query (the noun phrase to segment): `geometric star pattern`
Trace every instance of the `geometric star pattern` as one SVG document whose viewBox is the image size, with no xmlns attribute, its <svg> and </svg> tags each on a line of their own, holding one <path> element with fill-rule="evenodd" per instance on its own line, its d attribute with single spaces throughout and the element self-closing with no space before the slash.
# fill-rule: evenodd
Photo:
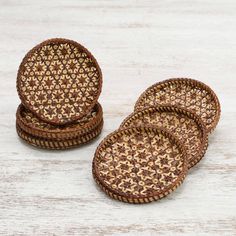
<svg viewBox="0 0 236 236">
<path fill-rule="evenodd" d="M 75 42 L 70 40 L 60 39 L 51 39 L 40 44 L 31 50 L 22 61 L 18 72 L 17 85 L 19 94 L 24 105 L 37 116 L 44 121 L 54 124 L 65 124 L 82 117 L 94 107 L 101 90 L 101 71 L 94 57 L 84 48 Z"/>
<path fill-rule="evenodd" d="M 95 170 L 95 178 L 104 183 L 109 188 L 118 195 L 123 195 L 129 198 L 136 197 L 134 198 L 153 196 L 157 196 L 166 191 L 167 189 L 172 188 L 179 183 L 181 175 L 185 174 L 187 166 L 186 156 L 183 153 L 179 145 L 178 145 L 165 134 L 153 130 L 149 130 L 144 127 L 143 129 L 130 128 L 128 130 L 120 130 L 115 132 L 111 135 L 99 146 L 94 158 L 93 167 Z"/>
<path fill-rule="evenodd" d="M 152 125 L 155 127 L 164 128 L 169 131 L 173 134 L 180 140 L 181 140 L 186 148 L 189 164 L 189 168 L 196 164 L 203 157 L 207 143 L 206 131 L 205 126 L 194 114 L 180 108 L 175 107 L 171 106 L 161 106 L 159 107 L 152 107 L 146 108 L 141 111 L 137 111 L 128 116 L 121 125 L 121 129 L 122 128 L 133 126 Z"/>
<path fill-rule="evenodd" d="M 207 86 L 202 83 L 195 80 L 182 78 L 184 79 L 172 79 L 161 82 L 154 85 L 149 88 L 142 94 L 138 100 L 135 105 L 135 110 L 138 110 L 148 106 L 161 105 L 175 105 L 193 112 L 194 113 L 201 117 L 207 128 L 208 132 L 212 131 L 214 129 L 218 122 L 220 114 L 220 105 L 218 100 L 216 96 L 212 90 Z"/>
</svg>

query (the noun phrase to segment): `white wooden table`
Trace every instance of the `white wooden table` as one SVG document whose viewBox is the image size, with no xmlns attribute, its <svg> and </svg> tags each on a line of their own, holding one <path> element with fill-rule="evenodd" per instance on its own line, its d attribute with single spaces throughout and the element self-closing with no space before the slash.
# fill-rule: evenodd
<svg viewBox="0 0 236 236">
<path fill-rule="evenodd" d="M 150 235 L 236 235 L 236 70 L 236 4 L 235 0 L 175 1 L 168 0 L 128 1 L 64 1 L 60 0 L 44 1 L 14 1 L 0 0 L 0 97 L 0 235 Z M 91 163 L 95 149 L 101 140 L 109 133 L 116 129 L 124 118 L 132 112 L 134 103 L 142 91 L 151 84 L 170 77 L 190 77 L 203 81 L 212 87 L 219 97 L 222 107 L 222 115 L 219 125 L 209 140 L 210 144 L 204 159 L 191 170 L 184 183 L 177 191 L 160 201 L 144 205 L 135 205 L 127 204 L 110 199 L 95 185 L 91 173 Z M 54 37 L 63 37 L 75 40 L 86 46 L 96 57 L 102 69 L 104 77 L 103 91 L 100 100 L 104 109 L 105 127 L 99 139 L 84 147 L 67 151 L 47 151 L 34 148 L 20 141 L 15 132 L 15 114 L 19 101 L 15 87 L 17 70 L 22 58 L 28 50 L 41 41 Z"/>
</svg>

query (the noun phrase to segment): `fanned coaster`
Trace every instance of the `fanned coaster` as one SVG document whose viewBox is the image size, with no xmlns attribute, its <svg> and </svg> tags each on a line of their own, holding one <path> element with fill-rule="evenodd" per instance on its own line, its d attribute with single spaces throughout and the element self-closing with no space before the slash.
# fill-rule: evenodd
<svg viewBox="0 0 236 236">
<path fill-rule="evenodd" d="M 183 142 L 183 144 L 186 148 L 188 159 L 188 167 L 190 168 L 196 164 L 201 160 L 205 153 L 208 144 L 208 140 L 205 126 L 198 116 L 184 109 L 179 108 L 174 106 L 161 106 L 157 107 L 149 107 L 139 111 L 133 113 L 124 120 L 120 127 L 121 128 L 125 128 L 133 126 L 152 125 L 156 127 L 164 128 L 174 134 L 177 138 Z"/>
<path fill-rule="evenodd" d="M 68 139 L 72 139 L 84 134 L 92 130 L 100 123 L 103 118 L 103 113 L 101 105 L 97 103 L 88 114 L 73 123 L 68 124 L 60 126 L 53 125 L 45 122 L 37 118 L 33 113 L 28 110 L 21 104 L 18 108 L 16 115 L 18 125 L 26 132 L 34 136 L 49 139 L 61 140 Z"/>
<path fill-rule="evenodd" d="M 74 121 L 86 115 L 94 107 L 101 92 L 102 80 L 102 73 L 96 60 L 89 51 L 75 41 L 57 38 L 44 41 L 35 47 L 26 54 L 19 68 L 17 78 L 17 90 L 23 105 L 43 121 L 56 125 L 66 124 Z"/>
<path fill-rule="evenodd" d="M 138 110 L 143 109 L 144 107 L 156 105 L 167 105 L 167 104 L 180 106 L 181 108 L 185 108 L 195 113 L 200 116 L 202 120 L 205 124 L 207 128 L 207 132 L 211 132 L 216 126 L 219 120 L 220 114 L 220 104 L 218 99 L 212 89 L 203 83 L 192 79 L 182 78 L 178 78 L 176 79 L 172 79 L 166 80 L 162 82 L 157 83 L 145 90 L 145 91 L 139 98 L 135 105 L 135 111 Z"/>
<path fill-rule="evenodd" d="M 146 127 L 132 127 L 115 131 L 104 139 L 97 148 L 93 161 L 93 176 L 100 187 L 111 197 L 118 200 L 131 203 L 147 203 L 164 197 L 173 191 L 181 184 L 185 177 L 188 169 L 188 165 L 186 153 L 184 146 L 175 138 L 171 134 L 166 131 L 152 127 Z"/>
<path fill-rule="evenodd" d="M 55 140 L 37 137 L 26 132 L 16 123 L 16 127 L 17 133 L 21 139 L 22 139 L 29 144 L 34 146 L 37 147 L 46 149 L 59 150 L 67 149 L 71 148 L 76 147 L 89 142 L 96 138 L 101 132 L 102 131 L 103 123 L 103 119 L 94 129 L 89 132 L 72 139 L 60 140 Z"/>
</svg>

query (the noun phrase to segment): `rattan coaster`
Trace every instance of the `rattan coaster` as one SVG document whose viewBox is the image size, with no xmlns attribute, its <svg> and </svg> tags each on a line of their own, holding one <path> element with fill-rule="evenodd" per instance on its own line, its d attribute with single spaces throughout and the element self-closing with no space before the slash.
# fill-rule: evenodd
<svg viewBox="0 0 236 236">
<path fill-rule="evenodd" d="M 57 150 L 62 150 L 77 147 L 81 145 L 89 142 L 96 138 L 101 132 L 103 127 L 103 119 L 93 130 L 89 132 L 77 137 L 72 139 L 60 140 L 56 140 L 48 139 L 37 137 L 26 132 L 20 128 L 18 124 L 16 124 L 16 127 L 17 133 L 21 139 L 22 139 L 29 144 L 39 148 Z"/>
<path fill-rule="evenodd" d="M 60 125 L 72 122 L 84 116 L 93 108 L 96 103 L 101 91 L 102 81 L 102 73 L 96 60 L 88 50 L 76 42 L 65 39 L 51 39 L 46 41 L 45 41 L 30 50 L 24 58 L 19 68 L 17 78 L 17 87 L 20 98 L 24 106 L 32 112 L 42 120 L 51 124 Z"/>
<path fill-rule="evenodd" d="M 166 131 L 152 127 L 145 127 L 144 126 L 117 130 L 108 136 L 101 142 L 96 151 L 93 161 L 93 176 L 100 187 L 111 197 L 118 200 L 131 203 L 144 203 L 153 201 L 162 198 L 170 193 L 180 185 L 184 179 L 188 170 L 187 165 L 187 158 L 184 146 L 179 141 Z"/>
<path fill-rule="evenodd" d="M 220 106 L 219 101 L 217 97 L 213 91 L 206 85 L 201 82 L 195 80 L 184 78 L 180 78 L 176 79 L 172 79 L 166 80 L 162 82 L 157 83 L 147 89 L 139 98 L 135 105 L 135 110 L 138 110 L 148 106 L 159 105 L 168 105 L 166 104 L 176 105 L 189 110 L 195 113 L 200 116 L 202 120 L 205 124 L 207 128 L 207 132 L 211 132 L 216 126 L 219 120 L 220 114 Z"/>
<path fill-rule="evenodd" d="M 184 109 L 179 108 L 174 106 L 161 106 L 157 107 L 150 107 L 133 113 L 124 120 L 120 127 L 121 128 L 125 128 L 133 126 L 150 125 L 157 127 L 164 128 L 176 136 L 180 140 L 182 141 L 184 146 L 185 146 L 188 158 L 188 167 L 191 168 L 201 160 L 205 153 L 208 144 L 208 140 L 205 126 L 198 116 Z"/>
<path fill-rule="evenodd" d="M 37 118 L 33 113 L 28 110 L 21 104 L 19 106 L 16 114 L 17 122 L 21 129 L 30 134 L 39 137 L 49 139 L 61 140 L 68 139 L 72 139 L 77 137 L 92 130 L 100 123 L 103 118 L 103 113 L 101 105 L 98 102 L 89 113 L 85 116 L 78 120 L 73 123 L 60 126 L 53 125 L 45 122 Z"/>
</svg>

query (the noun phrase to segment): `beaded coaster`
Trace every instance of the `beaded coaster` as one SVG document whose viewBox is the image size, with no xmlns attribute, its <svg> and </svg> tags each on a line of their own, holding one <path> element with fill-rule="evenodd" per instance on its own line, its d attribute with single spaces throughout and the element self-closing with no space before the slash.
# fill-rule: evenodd
<svg viewBox="0 0 236 236">
<path fill-rule="evenodd" d="M 47 40 L 38 45 L 28 52 L 24 58 L 19 68 L 17 78 L 17 90 L 23 105 L 43 121 L 56 125 L 60 125 L 72 122 L 86 115 L 94 107 L 101 92 L 102 80 L 102 73 L 96 60 L 89 51 L 79 44 L 71 40 L 55 38 Z"/>
<path fill-rule="evenodd" d="M 202 120 L 205 124 L 207 129 L 207 132 L 211 132 L 216 126 L 219 120 L 220 116 L 220 104 L 218 99 L 213 90 L 206 85 L 201 82 L 192 79 L 182 78 L 172 79 L 166 80 L 162 82 L 157 83 L 145 90 L 145 91 L 139 98 L 135 105 L 135 110 L 139 110 L 143 108 L 148 106 L 159 105 L 176 105 L 189 110 L 195 113 L 200 116 Z"/>
<path fill-rule="evenodd" d="M 179 141 L 166 131 L 152 127 L 146 127 L 133 127 L 118 130 L 109 135 L 101 142 L 96 151 L 93 161 L 93 165 L 92 169 L 94 178 L 98 185 L 111 197 L 118 200 L 131 203 L 147 203 L 164 197 L 173 191 L 181 184 L 185 177 L 188 169 L 186 152 L 184 147 Z"/>
<path fill-rule="evenodd" d="M 34 136 L 26 132 L 20 128 L 18 124 L 16 124 L 17 135 L 24 140 L 24 141 L 33 146 L 45 149 L 60 150 L 72 148 L 77 147 L 81 145 L 89 142 L 96 138 L 101 132 L 103 127 L 103 119 L 97 127 L 96 127 L 91 131 L 75 138 L 74 139 L 58 140 L 47 139 Z"/>
<path fill-rule="evenodd" d="M 201 160 L 205 153 L 208 144 L 208 140 L 205 126 L 203 122 L 195 114 L 183 109 L 173 106 L 160 106 L 158 107 L 149 107 L 139 111 L 133 113 L 124 120 L 120 127 L 121 128 L 126 128 L 132 126 L 152 125 L 160 128 L 164 128 L 176 136 L 180 140 L 182 141 L 184 146 L 185 146 L 188 158 L 188 167 L 191 168 Z"/>
<path fill-rule="evenodd" d="M 65 125 L 59 126 L 53 125 L 45 122 L 37 118 L 33 113 L 28 110 L 21 104 L 19 106 L 16 114 L 17 122 L 21 129 L 30 134 L 39 137 L 49 139 L 61 140 L 68 139 L 72 139 L 77 137 L 92 130 L 100 123 L 103 118 L 103 113 L 101 105 L 98 102 L 89 113 L 85 116 L 78 120 L 73 123 Z"/>
</svg>

